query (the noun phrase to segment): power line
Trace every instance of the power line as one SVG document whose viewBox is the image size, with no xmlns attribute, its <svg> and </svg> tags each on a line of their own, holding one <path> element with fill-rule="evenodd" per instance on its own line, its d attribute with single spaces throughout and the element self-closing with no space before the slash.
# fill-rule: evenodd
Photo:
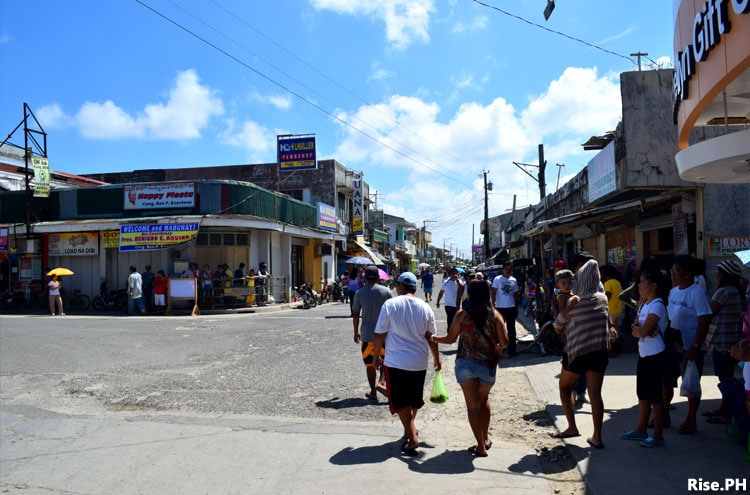
<svg viewBox="0 0 750 495">
<path fill-rule="evenodd" d="M 539 24 L 517 15 L 504 10 L 500 8 L 483 2 L 479 0 L 471 0 L 474 2 L 487 8 L 495 10 L 505 15 L 516 19 L 536 27 L 580 43 L 618 57 L 626 59 L 633 63 L 633 59 L 629 57 L 610 50 L 608 50 L 597 45 L 549 28 L 543 25 Z"/>
<path fill-rule="evenodd" d="M 139 4 L 170 23 L 258 75 L 273 84 L 344 125 L 410 161 L 457 183 L 469 187 L 469 184 L 460 180 L 454 175 L 450 175 L 426 164 L 390 145 L 377 137 L 373 136 L 353 125 L 309 99 L 263 73 L 217 45 L 147 4 L 141 0 L 134 0 Z M 200 21 L 234 43 L 244 48 L 250 53 L 262 59 L 251 51 L 204 22 Z M 425 159 L 430 160 L 417 151 L 390 137 L 391 140 Z M 269 65 L 296 82 L 319 95 L 313 90 L 264 60 Z M 370 124 L 355 117 L 354 118 L 379 133 L 379 130 Z M 193 15 L 181 8 L 185 12 L 194 17 Z M 336 104 L 329 99 L 329 103 Z"/>
</svg>

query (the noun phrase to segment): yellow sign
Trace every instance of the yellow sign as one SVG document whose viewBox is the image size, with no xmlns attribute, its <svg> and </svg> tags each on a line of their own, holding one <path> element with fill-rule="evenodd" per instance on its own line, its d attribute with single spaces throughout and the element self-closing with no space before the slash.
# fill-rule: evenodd
<svg viewBox="0 0 750 495">
<path fill-rule="evenodd" d="M 111 230 L 107 231 L 101 231 L 102 241 L 102 247 L 106 249 L 107 248 L 119 248 L 119 234 L 120 234 L 118 230 Z"/>
</svg>

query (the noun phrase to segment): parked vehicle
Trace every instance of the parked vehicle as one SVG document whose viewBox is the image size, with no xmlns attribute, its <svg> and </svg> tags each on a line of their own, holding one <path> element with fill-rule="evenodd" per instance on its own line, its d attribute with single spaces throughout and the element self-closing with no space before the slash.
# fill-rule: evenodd
<svg viewBox="0 0 750 495">
<path fill-rule="evenodd" d="M 308 309 L 312 307 L 316 307 L 318 303 L 318 296 L 316 292 L 311 288 L 309 284 L 305 283 L 295 288 L 295 296 L 296 300 L 303 302 L 303 308 Z"/>
<path fill-rule="evenodd" d="M 336 279 L 331 287 L 331 300 L 335 302 L 338 301 L 343 301 L 344 297 L 342 283 Z"/>
<path fill-rule="evenodd" d="M 95 296 L 91 302 L 93 308 L 98 311 L 103 311 L 107 309 L 116 309 L 125 308 L 127 305 L 127 294 L 125 289 L 116 290 L 111 292 L 107 290 L 106 281 L 100 285 L 100 293 L 96 296 Z"/>
<path fill-rule="evenodd" d="M 72 312 L 82 312 L 88 310 L 91 304 L 91 299 L 88 295 L 84 294 L 78 289 L 73 289 L 72 292 L 73 294 L 68 299 L 64 300 L 64 307 L 66 311 L 68 310 Z M 65 291 L 62 296 L 65 297 Z"/>
<path fill-rule="evenodd" d="M 322 284 L 322 289 L 319 298 L 320 303 L 329 302 L 331 301 L 331 286 L 326 282 L 328 281 L 323 281 Z"/>
</svg>

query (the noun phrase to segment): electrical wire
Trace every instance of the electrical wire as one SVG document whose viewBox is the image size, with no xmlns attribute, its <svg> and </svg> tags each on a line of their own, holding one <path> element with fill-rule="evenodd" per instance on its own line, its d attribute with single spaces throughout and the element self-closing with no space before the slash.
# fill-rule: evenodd
<svg viewBox="0 0 750 495">
<path fill-rule="evenodd" d="M 459 179 L 455 174 L 451 175 L 424 163 L 385 142 L 378 137 L 371 135 L 324 108 L 311 100 L 267 75 L 210 41 L 173 19 L 147 4 L 141 0 L 133 0 L 175 26 L 248 69 L 269 82 L 285 91 L 316 109 L 380 145 L 390 150 L 408 160 L 435 173 L 469 188 L 471 185 Z M 405 147 L 407 146 L 391 138 L 395 142 Z M 379 133 L 381 132 L 372 126 L 367 124 Z M 424 157 L 424 156 L 414 150 L 410 150 Z"/>
<path fill-rule="evenodd" d="M 631 57 L 606 49 L 593 43 L 588 42 L 570 35 L 549 28 L 545 26 L 529 20 L 518 15 L 511 13 L 500 8 L 486 3 L 480 0 L 470 0 L 480 5 L 497 11 L 503 14 L 554 34 L 567 38 L 571 40 L 602 51 L 611 55 L 626 59 L 633 63 L 635 63 Z"/>
</svg>

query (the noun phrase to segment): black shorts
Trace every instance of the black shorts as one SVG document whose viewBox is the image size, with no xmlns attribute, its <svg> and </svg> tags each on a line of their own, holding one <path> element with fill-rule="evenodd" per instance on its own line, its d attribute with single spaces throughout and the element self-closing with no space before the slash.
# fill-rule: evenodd
<svg viewBox="0 0 750 495">
<path fill-rule="evenodd" d="M 667 364 L 667 360 L 664 352 L 655 355 L 644 357 L 639 357 L 637 364 L 637 379 L 636 390 L 638 399 L 654 403 L 662 403 L 662 391 L 665 372 Z"/>
<path fill-rule="evenodd" d="M 409 371 L 391 367 L 385 367 L 385 373 L 391 414 L 396 414 L 406 408 L 420 409 L 424 405 L 423 394 L 426 375 L 426 370 L 416 371 Z"/>
<path fill-rule="evenodd" d="M 594 351 L 577 357 L 573 362 L 568 362 L 568 358 L 567 354 L 564 354 L 563 359 L 563 369 L 572 373 L 579 375 L 583 375 L 588 371 L 604 374 L 608 365 L 609 356 L 608 355 L 608 351 Z"/>
</svg>

